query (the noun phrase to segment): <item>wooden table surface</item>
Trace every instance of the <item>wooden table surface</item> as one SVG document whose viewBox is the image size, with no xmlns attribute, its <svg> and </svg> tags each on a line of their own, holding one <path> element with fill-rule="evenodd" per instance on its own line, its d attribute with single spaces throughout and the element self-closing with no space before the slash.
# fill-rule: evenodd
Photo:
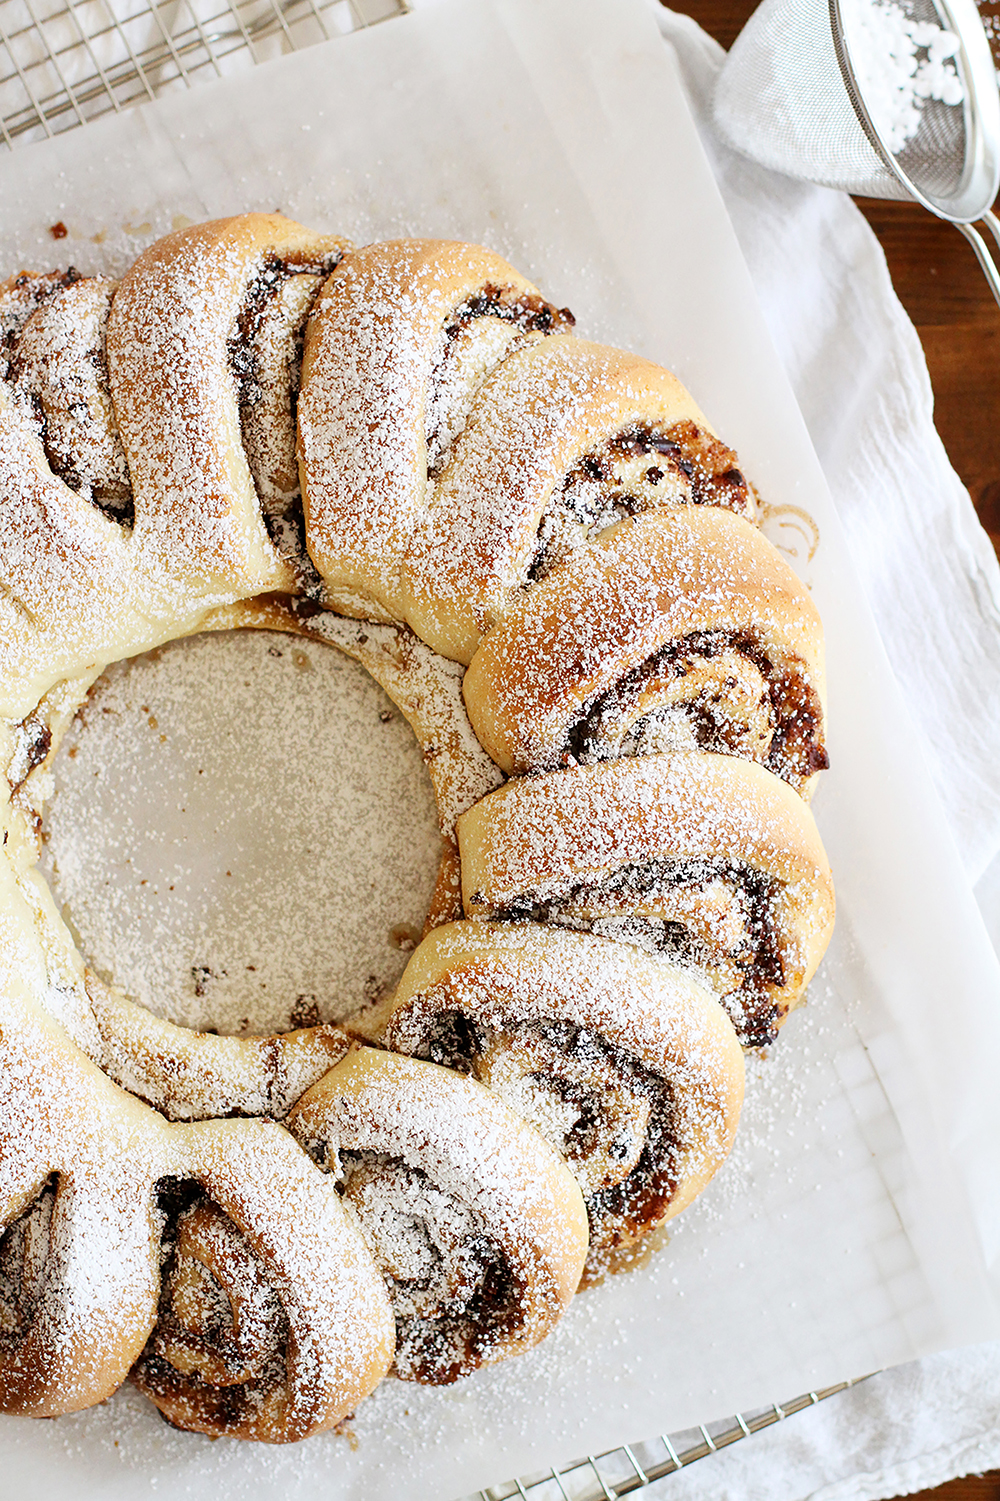
<svg viewBox="0 0 1000 1501">
<path fill-rule="evenodd" d="M 1000 554 L 1000 313 L 969 246 L 957 230 L 915 204 L 859 199 L 858 203 L 883 245 L 897 294 L 916 327 L 924 349 L 935 395 L 935 422 L 956 471 L 967 486 L 983 524 Z M 674 8 L 685 10 L 725 47 L 729 47 L 755 6 L 757 0 L 673 0 Z M 910 1501 L 1000 1501 L 1000 1470 L 955 1480 Z M 1000 7 L 981 6 L 982 12 L 996 15 Z"/>
</svg>

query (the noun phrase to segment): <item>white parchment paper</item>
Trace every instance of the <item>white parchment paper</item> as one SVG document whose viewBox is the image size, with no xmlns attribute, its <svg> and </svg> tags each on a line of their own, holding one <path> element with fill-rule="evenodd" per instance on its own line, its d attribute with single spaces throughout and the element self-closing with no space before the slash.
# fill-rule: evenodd
<svg viewBox="0 0 1000 1501">
<path fill-rule="evenodd" d="M 131 1391 L 97 1411 L 45 1424 L 8 1420 L 0 1429 L 6 1473 L 39 1496 L 124 1497 L 443 1498 L 618 1444 L 756 1406 L 946 1346 L 1000 1336 L 1000 1091 L 1000 977 L 858 585 L 815 456 L 756 307 L 753 292 L 663 43 L 640 0 L 448 0 L 428 10 L 13 155 L 0 165 L 4 266 L 63 264 L 114 271 L 173 223 L 254 208 L 280 209 L 317 228 L 363 240 L 408 232 L 488 242 L 577 314 L 582 333 L 634 348 L 678 371 L 772 507 L 771 536 L 791 550 L 823 613 L 828 641 L 833 765 L 815 804 L 839 886 L 838 934 L 804 1012 L 792 1018 L 768 1059 L 752 1061 L 748 1103 L 735 1156 L 650 1266 L 580 1297 L 555 1335 L 533 1355 L 439 1392 L 386 1383 L 358 1412 L 351 1439 L 328 1435 L 279 1453 L 171 1433 Z M 55 246 L 47 227 L 62 219 L 71 235 Z"/>
</svg>

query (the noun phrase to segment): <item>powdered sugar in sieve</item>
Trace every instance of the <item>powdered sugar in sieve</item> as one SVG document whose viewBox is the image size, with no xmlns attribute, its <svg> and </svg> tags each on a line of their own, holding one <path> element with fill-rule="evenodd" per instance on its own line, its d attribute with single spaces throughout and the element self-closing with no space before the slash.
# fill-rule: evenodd
<svg viewBox="0 0 1000 1501">
<path fill-rule="evenodd" d="M 953 60 L 961 47 L 959 37 L 931 21 L 919 21 L 895 0 L 841 0 L 841 14 L 857 79 L 872 117 L 892 152 L 897 153 L 918 134 L 925 102 L 930 98 L 953 108 L 965 101 L 965 90 Z"/>
</svg>

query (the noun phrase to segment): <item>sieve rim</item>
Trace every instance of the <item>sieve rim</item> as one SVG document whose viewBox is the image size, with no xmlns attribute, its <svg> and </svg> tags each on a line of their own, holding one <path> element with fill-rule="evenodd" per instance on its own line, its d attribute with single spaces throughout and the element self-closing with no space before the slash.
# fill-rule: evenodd
<svg viewBox="0 0 1000 1501">
<path fill-rule="evenodd" d="M 921 188 L 901 165 L 869 112 L 852 63 L 840 0 L 827 0 L 834 49 L 848 95 L 864 133 L 884 166 L 915 200 L 940 217 L 962 225 L 981 219 L 991 208 L 1000 190 L 1000 90 L 989 42 L 974 0 L 933 0 L 934 6 L 948 28 L 959 38 L 963 80 L 966 89 L 965 116 L 966 143 L 965 160 L 960 184 L 952 194 L 936 193 Z"/>
</svg>

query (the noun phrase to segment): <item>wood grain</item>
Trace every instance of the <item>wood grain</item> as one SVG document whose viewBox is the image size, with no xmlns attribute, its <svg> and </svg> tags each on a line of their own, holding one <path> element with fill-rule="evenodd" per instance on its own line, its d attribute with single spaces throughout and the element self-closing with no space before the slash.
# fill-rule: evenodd
<svg viewBox="0 0 1000 1501">
<path fill-rule="evenodd" d="M 980 1475 L 974 1475 L 951 1481 L 935 1489 L 922 1491 L 911 1496 L 907 1501 L 1000 1501 L 1000 1471 L 993 1471 Z"/>
<path fill-rule="evenodd" d="M 858 204 L 881 242 L 896 291 L 921 339 L 935 396 L 935 421 L 952 463 L 969 490 L 983 524 L 1000 554 L 1000 313 L 970 248 L 960 233 L 916 204 L 859 199 Z M 674 0 L 728 49 L 755 7 L 752 0 Z M 1000 1470 L 959 1479 L 912 1497 L 909 1501 L 1000 1501 Z M 984 13 L 1000 14 L 1000 5 L 980 6 Z"/>
</svg>

